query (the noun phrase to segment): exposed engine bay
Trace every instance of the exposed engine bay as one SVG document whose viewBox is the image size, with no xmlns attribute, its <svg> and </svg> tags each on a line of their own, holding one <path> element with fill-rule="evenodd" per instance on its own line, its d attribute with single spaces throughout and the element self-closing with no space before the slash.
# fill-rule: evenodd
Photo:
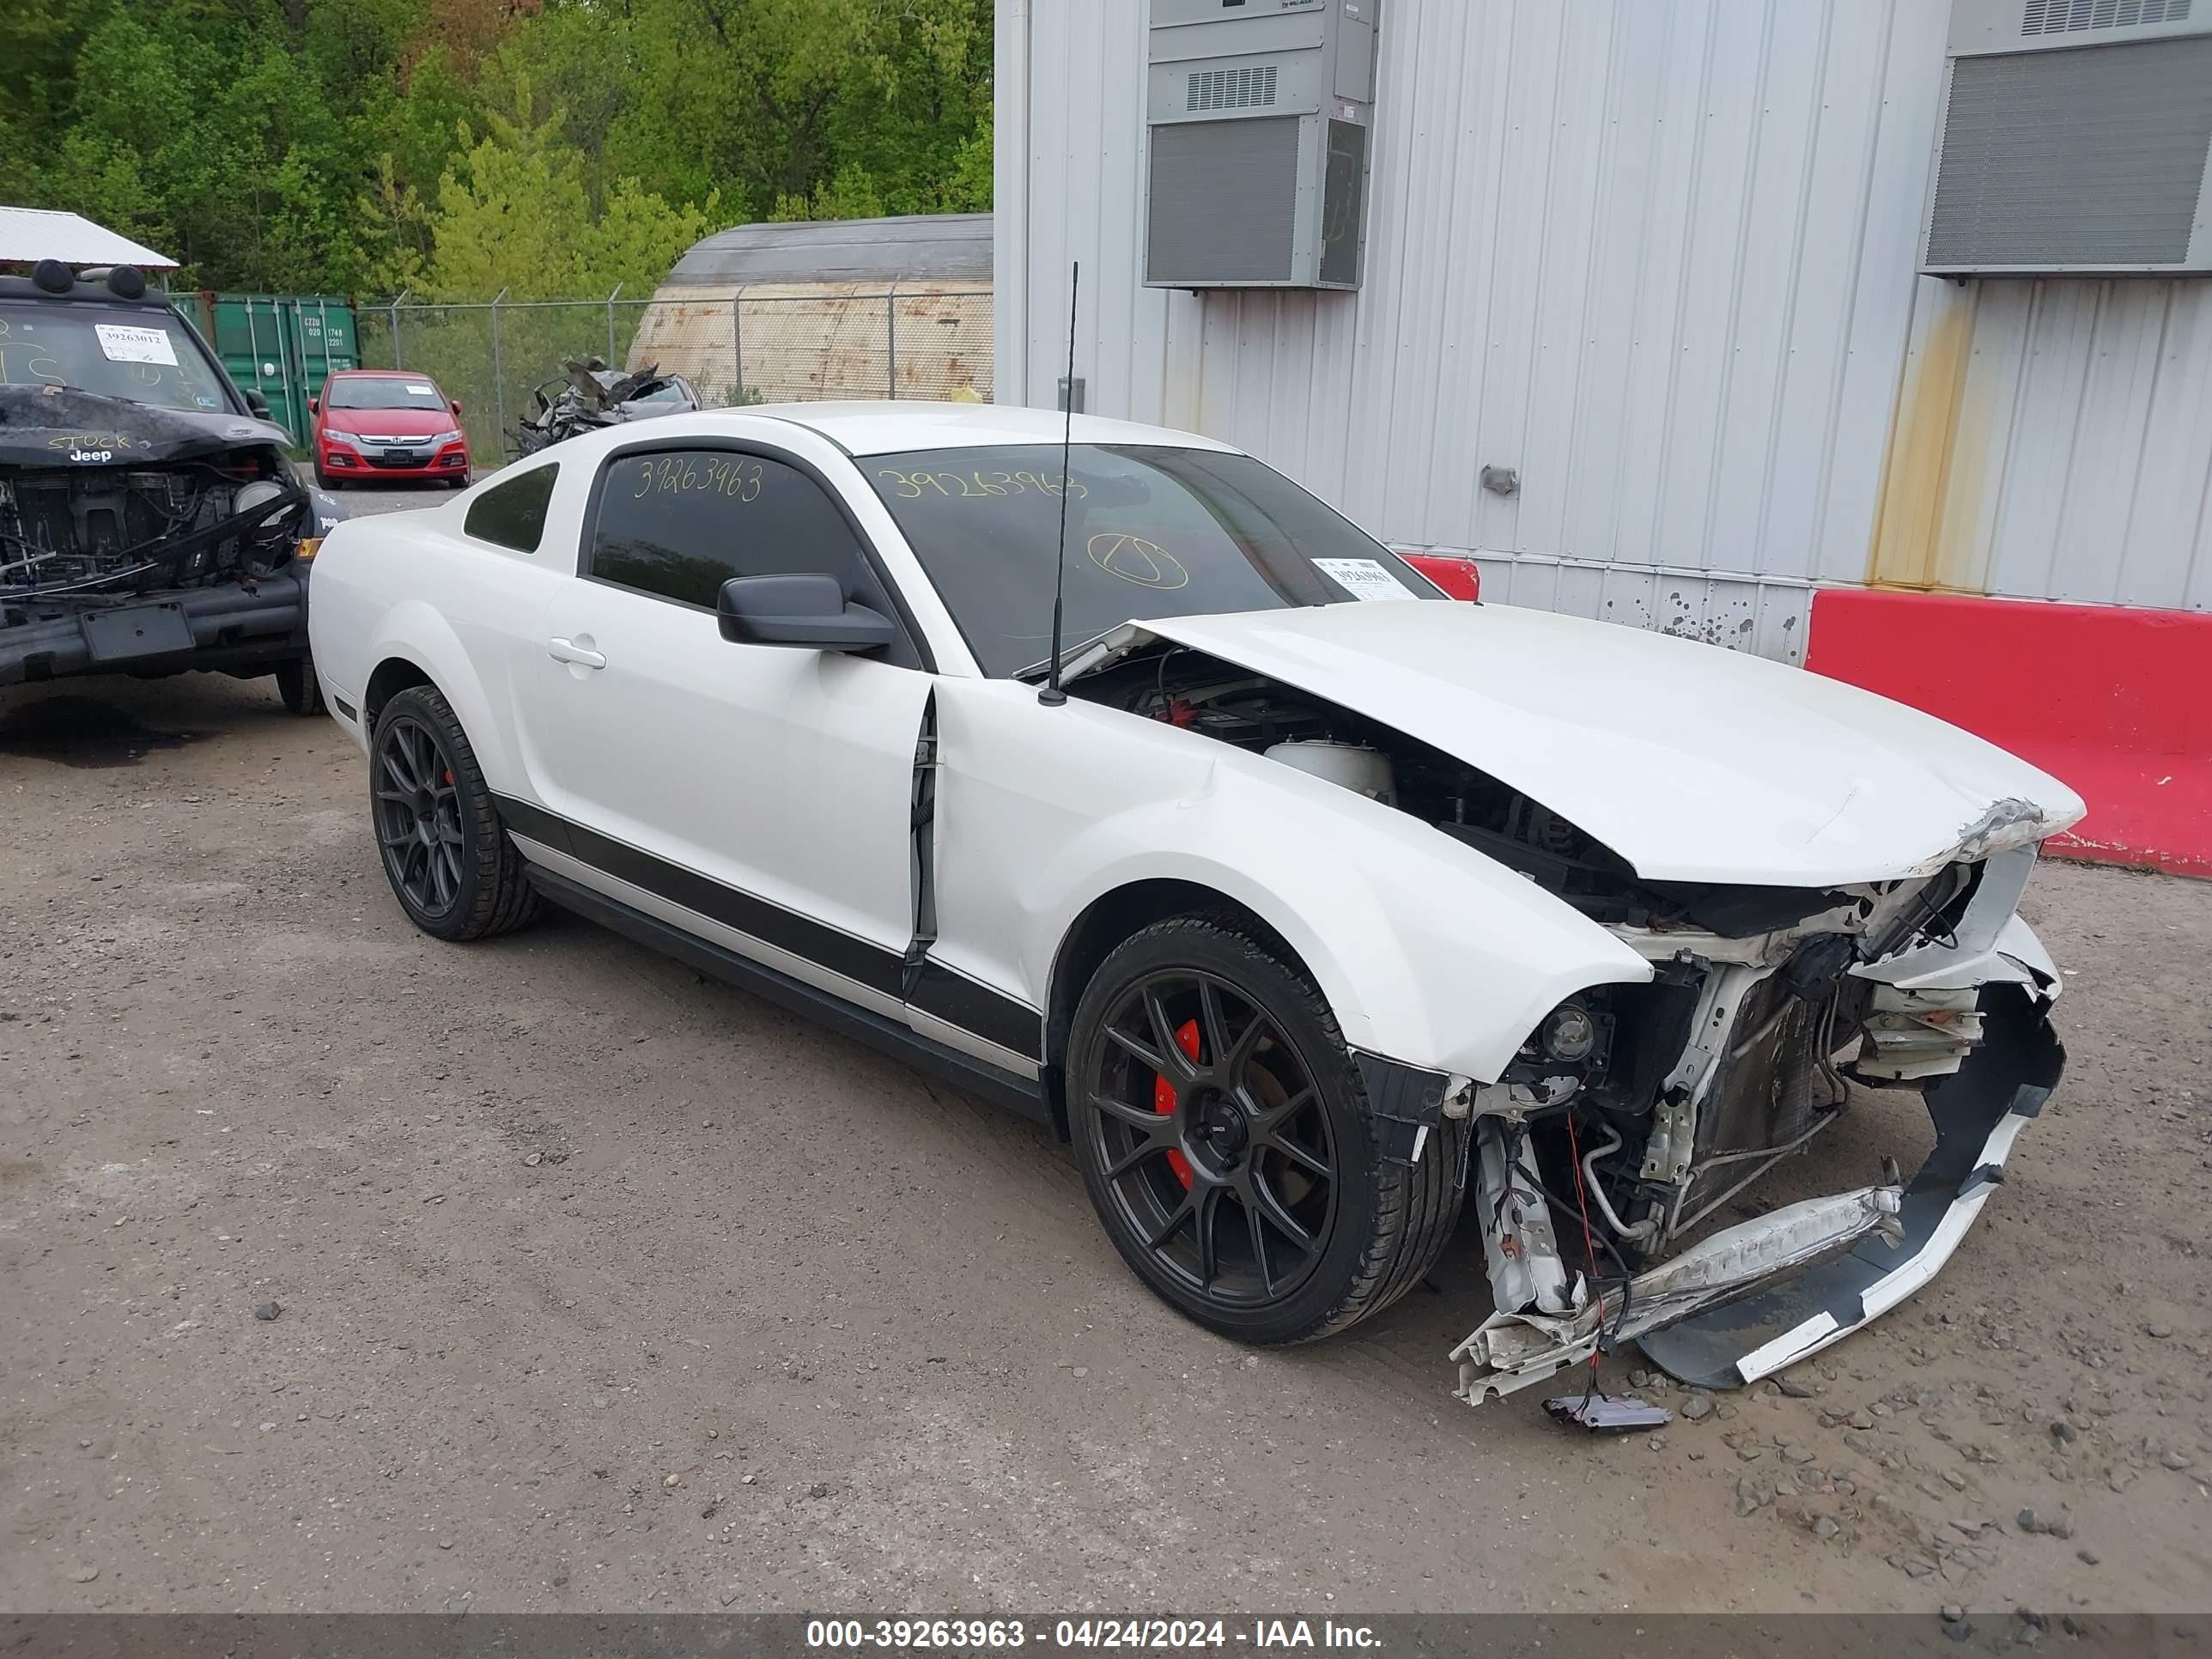
<svg viewBox="0 0 2212 1659">
<path fill-rule="evenodd" d="M 2013 1134 L 2055 1083 L 2062 1054 L 2042 1013 L 2058 989 L 2058 975 L 2014 912 L 2036 856 L 2032 842 L 1984 852 L 1968 842 L 1929 874 L 1820 889 L 1652 881 L 1572 822 L 1457 757 L 1339 705 L 1188 647 L 1154 642 L 1076 681 L 1069 692 L 1296 766 L 1411 815 L 1520 874 L 1628 945 L 1652 969 L 1649 982 L 1595 985 L 1553 1007 L 1495 1079 L 1449 1079 L 1444 1114 L 1475 1120 L 1468 1200 L 1477 1205 L 1497 1312 L 1455 1351 L 1468 1403 L 1527 1386 L 1632 1336 L 1664 1368 L 1709 1386 L 1741 1386 L 1852 1330 L 1932 1274 L 1997 1179 Z M 1868 1185 L 1712 1231 L 1708 1224 L 1778 1161 L 1805 1152 L 1850 1105 L 1852 1085 L 1922 1090 L 1938 1131 L 1938 1151 L 1909 1187 L 1893 1164 Z"/>
<path fill-rule="evenodd" d="M 154 592 L 269 575 L 293 557 L 310 517 L 308 496 L 266 447 L 252 447 L 154 465 L 111 464 L 0 471 L 0 606 L 31 613 L 52 604 L 120 601 Z"/>
</svg>

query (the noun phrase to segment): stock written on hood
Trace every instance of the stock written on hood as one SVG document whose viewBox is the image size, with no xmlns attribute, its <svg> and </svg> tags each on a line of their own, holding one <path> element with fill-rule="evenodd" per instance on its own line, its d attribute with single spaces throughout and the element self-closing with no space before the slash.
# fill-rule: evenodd
<svg viewBox="0 0 2212 1659">
<path fill-rule="evenodd" d="M 125 325 L 100 320 L 64 307 L 51 307 L 26 314 L 11 307 L 0 313 L 0 385 L 25 387 L 58 387 L 179 410 L 216 411 L 228 407 L 221 383 L 204 355 L 188 348 L 180 351 L 172 328 L 150 312 L 144 322 Z"/>
<path fill-rule="evenodd" d="M 1043 666 L 1048 654 L 1062 508 L 1066 507 L 1065 641 L 1071 648 L 1134 617 L 1155 618 L 1268 611 L 1363 600 L 1443 599 L 1439 590 L 1371 538 L 1254 457 L 1221 451 L 1133 445 L 1074 445 L 1064 466 L 1058 445 L 951 448 L 873 456 L 865 465 L 869 480 L 946 602 L 985 672 L 1002 678 Z"/>
</svg>

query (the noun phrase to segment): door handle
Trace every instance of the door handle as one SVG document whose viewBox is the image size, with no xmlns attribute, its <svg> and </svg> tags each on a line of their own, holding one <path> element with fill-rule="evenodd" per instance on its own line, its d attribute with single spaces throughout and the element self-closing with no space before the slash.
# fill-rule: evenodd
<svg viewBox="0 0 2212 1659">
<path fill-rule="evenodd" d="M 548 653 L 554 660 L 593 669 L 603 669 L 606 664 L 606 658 L 599 652 L 575 643 L 568 639 L 556 637 L 547 641 Z"/>
</svg>

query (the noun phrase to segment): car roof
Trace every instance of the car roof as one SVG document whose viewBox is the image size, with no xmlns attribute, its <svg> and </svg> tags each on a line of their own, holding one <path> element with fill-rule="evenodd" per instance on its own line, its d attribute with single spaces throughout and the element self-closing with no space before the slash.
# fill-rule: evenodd
<svg viewBox="0 0 2212 1659">
<path fill-rule="evenodd" d="M 904 400 L 855 400 L 741 406 L 725 412 L 783 420 L 813 429 L 857 457 L 939 448 L 1060 443 L 1066 417 L 1058 410 L 1000 404 Z M 1200 434 L 1079 413 L 1072 421 L 1073 442 L 1181 447 L 1236 453 L 1233 447 Z"/>
<path fill-rule="evenodd" d="M 428 372 L 416 370 L 361 368 L 337 368 L 329 372 L 328 379 L 384 379 L 435 382 L 435 376 Z"/>
</svg>

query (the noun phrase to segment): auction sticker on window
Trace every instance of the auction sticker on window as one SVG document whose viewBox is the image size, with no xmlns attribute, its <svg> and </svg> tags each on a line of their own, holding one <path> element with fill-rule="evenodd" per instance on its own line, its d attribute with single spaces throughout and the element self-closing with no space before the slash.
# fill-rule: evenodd
<svg viewBox="0 0 2212 1659">
<path fill-rule="evenodd" d="M 103 355 L 111 362 L 179 366 L 179 362 L 173 343 L 164 329 L 95 323 L 94 327 Z"/>
<path fill-rule="evenodd" d="M 1350 558 L 1318 558 L 1312 561 L 1314 566 L 1361 601 L 1418 600 L 1419 596 L 1406 587 L 1385 566 L 1375 560 Z"/>
</svg>

